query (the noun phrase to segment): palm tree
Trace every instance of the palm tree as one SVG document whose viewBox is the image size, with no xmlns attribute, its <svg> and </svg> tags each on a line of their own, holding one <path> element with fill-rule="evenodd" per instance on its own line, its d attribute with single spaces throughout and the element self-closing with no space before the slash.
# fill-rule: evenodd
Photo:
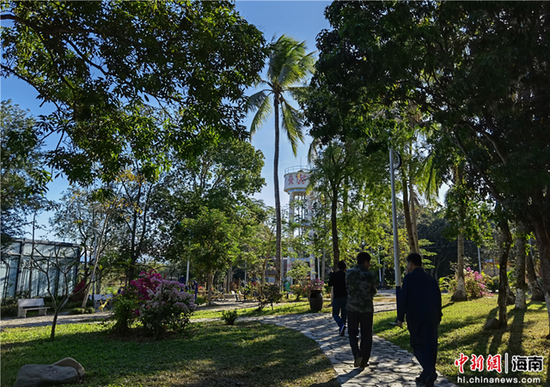
<svg viewBox="0 0 550 387">
<path fill-rule="evenodd" d="M 283 34 L 280 38 L 270 44 L 270 52 L 268 61 L 267 78 L 259 81 L 256 86 L 262 85 L 266 88 L 252 95 L 248 101 L 248 108 L 252 111 L 257 111 L 253 119 L 250 131 L 252 135 L 265 123 L 274 108 L 275 129 L 274 175 L 275 191 L 276 223 L 276 276 L 275 283 L 280 286 L 281 280 L 281 232 L 282 228 L 278 174 L 279 150 L 279 138 L 280 134 L 279 121 L 282 116 L 282 125 L 291 144 L 294 155 L 297 155 L 298 140 L 303 142 L 303 134 L 302 130 L 303 124 L 301 113 L 290 104 L 285 95 L 296 97 L 300 91 L 305 87 L 298 84 L 303 82 L 313 70 L 313 53 L 306 54 L 307 47 L 305 41 L 300 42 Z"/>
</svg>

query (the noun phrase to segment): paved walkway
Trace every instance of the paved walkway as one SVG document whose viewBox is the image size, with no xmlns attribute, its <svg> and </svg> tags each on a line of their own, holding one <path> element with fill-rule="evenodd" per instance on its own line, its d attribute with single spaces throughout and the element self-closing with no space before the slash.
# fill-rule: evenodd
<svg viewBox="0 0 550 387">
<path fill-rule="evenodd" d="M 338 381 L 342 387 L 359 387 L 374 386 L 387 387 L 416 386 L 414 379 L 421 373 L 421 367 L 411 353 L 377 336 L 374 336 L 371 359 L 372 365 L 363 369 L 354 367 L 348 336 L 342 337 L 337 334 L 337 327 L 331 315 L 326 313 L 310 314 L 281 315 L 242 318 L 238 321 L 259 321 L 263 323 L 269 323 L 300 331 L 306 336 L 316 341 L 332 364 L 337 374 Z M 37 316 L 26 318 L 7 318 L 0 320 L 0 329 L 19 327 L 30 327 L 51 325 L 54 316 Z M 109 312 L 99 312 L 92 315 L 58 315 L 58 324 L 78 323 L 92 320 L 99 321 L 109 316 Z M 223 301 L 214 306 L 203 309 L 215 310 L 252 307 L 256 304 L 245 302 Z M 395 310 L 395 302 L 376 302 L 375 307 L 375 312 Z M 435 384 L 442 387 L 457 387 L 442 376 L 439 376 Z M 216 319 L 200 319 L 191 321 L 211 321 Z"/>
<path fill-rule="evenodd" d="M 350 349 L 348 336 L 342 337 L 337 334 L 337 327 L 330 314 L 320 313 L 318 314 L 308 314 L 277 316 L 265 316 L 258 318 L 246 318 L 246 320 L 254 320 L 266 323 L 271 323 L 300 331 L 308 337 L 315 340 L 331 362 L 337 374 L 337 379 L 341 386 L 346 387 L 378 386 L 383 387 L 417 386 L 414 380 L 420 373 L 422 369 L 412 354 L 382 338 L 374 336 L 370 361 L 374 364 L 365 368 L 355 368 L 353 364 L 354 360 Z M 436 385 L 444 387 L 457 387 L 444 377 L 440 375 L 436 381 Z"/>
</svg>

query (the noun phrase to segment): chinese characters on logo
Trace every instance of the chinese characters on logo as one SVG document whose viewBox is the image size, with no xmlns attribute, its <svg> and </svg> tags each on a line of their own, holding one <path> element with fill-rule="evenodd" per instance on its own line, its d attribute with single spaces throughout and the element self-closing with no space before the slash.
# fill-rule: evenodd
<svg viewBox="0 0 550 387">
<path fill-rule="evenodd" d="M 503 369 L 502 362 L 503 357 L 499 354 L 495 355 L 488 355 L 486 359 L 483 355 L 475 355 L 473 354 L 469 357 L 461 353 L 459 358 L 455 360 L 454 365 L 459 368 L 459 373 L 464 373 L 464 366 L 469 361 L 471 362 L 470 367 L 470 371 L 483 371 L 484 367 L 488 371 L 495 371 L 501 374 Z M 525 356 L 513 355 L 511 361 L 511 372 L 541 372 L 543 369 L 544 356 Z M 507 364 L 508 356 L 505 356 L 505 365 L 507 371 Z"/>
</svg>

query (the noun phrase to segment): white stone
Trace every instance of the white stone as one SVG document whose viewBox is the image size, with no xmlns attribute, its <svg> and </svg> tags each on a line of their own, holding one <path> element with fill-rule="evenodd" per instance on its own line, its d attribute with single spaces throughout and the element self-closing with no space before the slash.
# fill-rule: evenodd
<svg viewBox="0 0 550 387">
<path fill-rule="evenodd" d="M 80 380 L 76 369 L 72 367 L 64 367 L 53 365 L 45 365 L 29 364 L 24 366 L 19 370 L 14 387 L 37 387 L 45 385 L 53 385 L 71 383 L 76 383 Z"/>
</svg>

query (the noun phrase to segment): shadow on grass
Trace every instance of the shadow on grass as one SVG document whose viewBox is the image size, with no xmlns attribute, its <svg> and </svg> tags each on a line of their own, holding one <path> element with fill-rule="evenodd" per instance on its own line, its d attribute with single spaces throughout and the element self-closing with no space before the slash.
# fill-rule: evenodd
<svg viewBox="0 0 550 387">
<path fill-rule="evenodd" d="M 131 338 L 118 338 L 104 332 L 81 332 L 61 335 L 53 342 L 45 339 L 33 340 L 18 344 L 7 353 L 2 345 L 2 385 L 13 385 L 18 369 L 27 363 L 51 364 L 69 355 L 83 365 L 86 370 L 86 386 L 96 386 L 108 384 L 162 386 L 168 385 L 177 386 L 271 386 L 282 382 L 292 385 L 302 385 L 304 380 L 319 382 L 319 386 L 338 386 L 332 366 L 314 340 L 309 339 L 299 332 L 269 324 L 251 323 L 229 326 L 218 323 L 198 323 L 190 325 L 184 335 L 173 335 L 162 341 L 142 337 L 136 330 Z"/>
<path fill-rule="evenodd" d="M 524 352 L 522 342 L 524 332 L 525 324 L 525 316 L 526 310 L 518 309 L 514 309 L 508 313 L 513 316 L 513 320 L 509 327 L 510 331 L 510 336 L 506 352 L 513 354 L 523 354 Z"/>
<path fill-rule="evenodd" d="M 340 386 L 340 385 L 335 377 L 329 381 L 324 383 L 316 383 L 309 386 L 311 387 L 329 387 Z"/>
</svg>

